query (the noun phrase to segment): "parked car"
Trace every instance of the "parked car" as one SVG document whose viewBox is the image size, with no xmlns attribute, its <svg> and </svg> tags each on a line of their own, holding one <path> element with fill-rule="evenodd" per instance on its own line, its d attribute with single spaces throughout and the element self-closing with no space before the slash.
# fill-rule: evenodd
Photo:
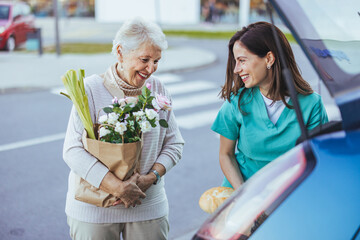
<svg viewBox="0 0 360 240">
<path fill-rule="evenodd" d="M 9 51 L 13 51 L 16 47 L 26 42 L 27 38 L 26 39 L 27 33 L 35 31 L 35 17 L 31 14 L 31 10 L 29 5 L 25 3 L 21 2 L 0 1 L 0 49 L 4 49 Z"/>
<path fill-rule="evenodd" d="M 360 0 L 310 0 L 269 0 L 268 7 L 272 6 L 288 27 L 333 97 L 340 110 L 342 120 L 338 122 L 331 122 L 309 133 L 310 137 L 285 154 L 270 163 L 254 175 L 239 189 L 213 214 L 205 222 L 193 237 L 194 240 L 207 239 L 247 239 L 306 240 L 313 239 L 360 240 L 360 27 Z"/>
</svg>

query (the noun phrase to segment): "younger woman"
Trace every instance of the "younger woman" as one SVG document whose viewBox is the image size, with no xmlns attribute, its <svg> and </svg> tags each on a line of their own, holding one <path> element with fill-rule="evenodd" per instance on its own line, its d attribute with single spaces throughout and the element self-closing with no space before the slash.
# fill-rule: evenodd
<svg viewBox="0 0 360 240">
<path fill-rule="evenodd" d="M 228 46 L 229 50 L 225 84 L 221 91 L 221 97 L 226 100 L 221 108 L 211 130 L 220 134 L 220 150 L 219 154 L 220 164 L 225 177 L 222 186 L 232 187 L 236 189 L 256 172 L 271 161 L 294 147 L 297 139 L 301 133 L 288 89 L 282 75 L 282 67 L 279 60 L 279 54 L 273 36 L 271 24 L 266 22 L 258 22 L 249 25 L 236 33 L 231 39 Z M 310 86 L 300 75 L 291 47 L 285 36 L 276 26 L 275 28 L 285 55 L 285 61 L 292 74 L 294 84 L 306 127 L 311 129 L 328 121 L 327 115 L 320 96 L 312 90 Z"/>
</svg>

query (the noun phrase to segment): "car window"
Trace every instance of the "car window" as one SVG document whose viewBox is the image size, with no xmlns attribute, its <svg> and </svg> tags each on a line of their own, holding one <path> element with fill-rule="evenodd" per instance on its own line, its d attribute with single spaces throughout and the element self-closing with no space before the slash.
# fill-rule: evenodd
<svg viewBox="0 0 360 240">
<path fill-rule="evenodd" d="M 10 8 L 9 6 L 1 5 L 0 6 L 0 18 L 1 20 L 5 20 L 9 19 L 9 12 Z"/>
<path fill-rule="evenodd" d="M 306 54 L 310 59 L 332 96 L 338 96 L 352 91 L 360 86 L 360 32 L 359 28 L 360 22 L 360 0 L 296 0 L 292 1 L 284 0 L 272 0 L 277 11 L 287 19 L 287 24 L 289 25 Z"/>
<path fill-rule="evenodd" d="M 360 31 L 359 27 L 360 21 L 360 1 L 353 1 L 353 4 L 345 4 L 341 1 L 335 0 L 326 0 L 326 2 L 322 0 L 311 0 L 306 1 L 299 1 L 299 5 L 305 10 L 304 12 L 319 36 L 319 38 L 324 40 L 324 43 L 327 48 L 327 52 L 321 49 L 311 49 L 319 56 L 324 56 L 328 53 L 331 55 L 337 64 L 342 70 L 350 74 L 359 73 L 360 60 L 359 56 L 360 52 Z M 315 36 L 302 36 L 305 38 L 310 39 L 314 39 Z M 355 24 L 353 27 L 349 26 L 349 22 Z M 320 7 L 326 4 L 326 8 Z"/>
</svg>

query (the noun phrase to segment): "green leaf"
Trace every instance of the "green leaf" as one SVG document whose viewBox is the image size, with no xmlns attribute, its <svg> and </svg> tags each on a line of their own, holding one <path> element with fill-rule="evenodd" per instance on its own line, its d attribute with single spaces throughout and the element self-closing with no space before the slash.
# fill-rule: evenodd
<svg viewBox="0 0 360 240">
<path fill-rule="evenodd" d="M 151 120 L 149 120 L 150 125 L 154 128 L 156 127 L 155 119 Z"/>
<path fill-rule="evenodd" d="M 123 110 L 124 113 L 127 113 L 132 111 L 132 108 L 128 105 L 126 105 Z"/>
<path fill-rule="evenodd" d="M 142 96 L 146 96 L 146 91 L 147 87 L 145 85 L 142 89 Z"/>
<path fill-rule="evenodd" d="M 143 103 L 146 101 L 144 96 L 143 95 L 139 95 L 139 101 Z"/>
<path fill-rule="evenodd" d="M 122 113 L 122 109 L 118 107 L 114 107 L 113 109 L 113 113 L 114 112 L 118 114 L 121 114 Z"/>
<path fill-rule="evenodd" d="M 110 107 L 107 107 L 103 108 L 103 111 L 106 113 L 112 113 L 113 111 L 114 110 Z"/>
<path fill-rule="evenodd" d="M 168 128 L 168 123 L 165 121 L 167 120 L 161 119 L 159 121 L 160 126 L 165 127 L 163 128 Z"/>
<path fill-rule="evenodd" d="M 146 86 L 145 89 L 146 87 L 145 91 L 147 99 L 149 97 L 150 97 L 151 92 Z"/>
</svg>

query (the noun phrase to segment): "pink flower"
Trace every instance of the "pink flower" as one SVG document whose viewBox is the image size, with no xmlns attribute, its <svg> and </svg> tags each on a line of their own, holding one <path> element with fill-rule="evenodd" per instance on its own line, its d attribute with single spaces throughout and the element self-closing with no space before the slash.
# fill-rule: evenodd
<svg viewBox="0 0 360 240">
<path fill-rule="evenodd" d="M 146 83 L 146 87 L 150 90 L 151 90 L 151 84 L 150 83 Z"/>
<path fill-rule="evenodd" d="M 155 109 L 160 110 L 160 109 L 164 110 L 168 110 L 170 111 L 172 109 L 171 102 L 167 97 L 160 94 L 156 94 L 155 98 L 152 103 Z"/>
<path fill-rule="evenodd" d="M 112 100 L 112 104 L 118 103 L 118 101 L 117 97 L 114 97 Z"/>
</svg>

